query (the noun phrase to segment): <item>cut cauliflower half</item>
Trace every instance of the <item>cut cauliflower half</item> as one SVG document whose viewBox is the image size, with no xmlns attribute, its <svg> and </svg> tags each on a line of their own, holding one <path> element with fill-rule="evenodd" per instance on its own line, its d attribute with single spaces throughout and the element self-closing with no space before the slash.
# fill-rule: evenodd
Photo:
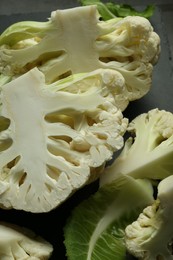
<svg viewBox="0 0 173 260">
<path fill-rule="evenodd" d="M 52 254 L 53 250 L 53 248 L 51 244 L 42 238 L 38 236 L 31 231 L 27 229 L 14 225 L 8 223 L 0 222 L 0 259 L 3 260 L 22 260 L 20 259 L 27 260 L 45 260 L 50 258 Z"/>
<path fill-rule="evenodd" d="M 56 207 L 64 201 L 74 192 L 90 181 L 97 177 L 92 175 L 98 175 L 105 162 L 111 159 L 114 152 L 122 147 L 124 142 L 123 137 L 127 127 L 128 121 L 117 108 L 113 97 L 115 93 L 121 89 L 121 76 L 118 72 L 111 70 L 99 70 L 89 73 L 76 75 L 56 82 L 50 85 L 46 84 L 44 74 L 36 68 L 34 68 L 22 76 L 3 86 L 1 93 L 2 102 L 0 119 L 2 123 L 0 135 L 0 203 L 3 207 L 8 208 L 22 209 L 26 211 L 37 212 L 46 212 L 51 210 Z"/>
<path fill-rule="evenodd" d="M 130 225 L 126 227 L 125 232 L 126 235 L 125 238 L 127 249 L 130 253 L 139 259 L 148 260 L 154 260 L 158 259 L 165 260 L 172 260 L 173 258 L 172 247 L 173 249 L 173 227 L 172 223 L 173 215 L 173 176 L 171 175 L 160 182 L 158 186 L 158 195 L 156 200 L 153 204 L 144 209 L 143 213 L 140 214 L 138 219 Z"/>
<path fill-rule="evenodd" d="M 130 16 L 122 19 L 116 18 L 106 21 L 100 21 L 96 5 L 91 6 L 79 7 L 63 10 L 53 11 L 49 20 L 45 22 L 24 21 L 12 25 L 3 32 L 0 37 L 0 71 L 2 79 L 0 85 L 26 72 L 36 66 L 45 74 L 46 82 L 49 83 L 65 77 L 71 74 L 90 72 L 100 68 L 113 69 L 119 71 L 125 79 L 126 89 L 122 96 L 123 100 L 120 107 L 123 111 L 127 106 L 129 101 L 141 98 L 149 91 L 151 86 L 153 65 L 157 62 L 160 51 L 160 39 L 147 19 L 142 17 L 135 16 Z"/>
</svg>

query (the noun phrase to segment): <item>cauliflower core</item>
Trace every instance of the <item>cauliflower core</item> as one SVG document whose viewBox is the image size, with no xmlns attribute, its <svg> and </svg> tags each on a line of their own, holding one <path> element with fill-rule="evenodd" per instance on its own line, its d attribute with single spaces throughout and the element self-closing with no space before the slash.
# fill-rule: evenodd
<svg viewBox="0 0 173 260">
<path fill-rule="evenodd" d="M 33 212 L 44 212 L 49 211 L 57 206 L 69 197 L 68 196 L 88 182 L 91 179 L 95 178 L 106 161 L 112 158 L 113 152 L 121 148 L 123 144 L 123 135 L 126 130 L 127 124 L 127 119 L 123 118 L 121 111 L 116 108 L 115 104 L 114 95 L 122 89 L 123 85 L 122 77 L 119 73 L 112 70 L 99 70 L 86 74 L 76 75 L 54 83 L 50 85 L 46 85 L 44 75 L 36 67 L 17 79 L 10 82 L 2 87 L 2 97 L 1 114 L 0 119 L 2 124 L 0 135 L 0 203 L 3 207 L 21 209 Z"/>
</svg>

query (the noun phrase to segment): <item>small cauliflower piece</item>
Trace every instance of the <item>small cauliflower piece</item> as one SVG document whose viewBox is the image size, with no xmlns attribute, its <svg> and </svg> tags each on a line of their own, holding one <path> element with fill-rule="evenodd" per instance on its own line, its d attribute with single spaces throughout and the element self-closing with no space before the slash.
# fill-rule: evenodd
<svg viewBox="0 0 173 260">
<path fill-rule="evenodd" d="M 106 21 L 100 21 L 96 5 L 79 7 L 63 10 L 59 10 L 52 12 L 49 21 L 45 22 L 20 22 L 12 25 L 3 32 L 0 37 L 0 72 L 3 76 L 1 86 L 4 81 L 4 76 L 6 76 L 5 80 L 10 80 L 26 72 L 36 66 L 45 74 L 46 82 L 51 83 L 56 80 L 63 78 L 71 74 L 90 72 L 99 68 L 116 70 L 120 72 L 124 78 L 126 86 L 124 93 L 122 92 L 120 106 L 121 110 L 125 109 L 130 101 L 141 98 L 149 91 L 151 86 L 153 65 L 157 62 L 160 51 L 160 38 L 154 31 L 149 21 L 145 18 L 136 16 L 123 18 L 116 18 Z"/>
<path fill-rule="evenodd" d="M 158 186 L 158 196 L 153 205 L 146 207 L 140 215 L 138 219 L 130 225 L 127 226 L 125 230 L 125 240 L 128 251 L 133 255 L 139 259 L 148 260 L 154 260 L 158 259 L 167 260 L 172 260 L 173 258 L 172 250 L 173 244 L 173 227 L 172 223 L 173 215 L 173 176 L 171 175 L 160 182 Z"/>
<path fill-rule="evenodd" d="M 104 173 L 100 179 L 100 184 L 101 186 L 114 180 L 120 173 L 129 175 L 135 178 L 145 178 L 157 180 L 160 180 L 165 178 L 172 174 L 173 170 L 173 113 L 163 110 L 155 109 L 151 109 L 148 113 L 144 113 L 138 116 L 129 124 L 128 129 L 132 136 L 128 138 L 122 151 L 120 155 L 116 159 L 112 165 L 106 169 Z"/>
<path fill-rule="evenodd" d="M 115 93 L 122 88 L 121 74 L 113 70 L 106 70 L 100 69 L 89 73 L 76 75 L 70 77 L 50 84 L 45 84 L 45 75 L 36 68 L 34 68 L 22 76 L 3 86 L 1 93 L 2 102 L 0 118 L 2 124 L 0 134 L 0 205 L 6 208 L 22 209 L 26 211 L 37 212 L 46 212 L 51 210 L 59 205 L 64 201 L 74 192 L 90 181 L 96 179 L 100 173 L 100 168 L 104 167 L 106 161 L 110 160 L 114 152 L 122 147 L 124 142 L 123 137 L 127 127 L 128 121 L 116 107 L 114 97 Z"/>
<path fill-rule="evenodd" d="M 0 222 L 0 259 L 3 260 L 36 260 L 45 260 L 50 258 L 52 254 L 53 250 L 53 248 L 51 244 L 42 238 L 36 235 L 31 231 L 27 229 L 19 227 L 18 226 L 2 222 Z"/>
</svg>

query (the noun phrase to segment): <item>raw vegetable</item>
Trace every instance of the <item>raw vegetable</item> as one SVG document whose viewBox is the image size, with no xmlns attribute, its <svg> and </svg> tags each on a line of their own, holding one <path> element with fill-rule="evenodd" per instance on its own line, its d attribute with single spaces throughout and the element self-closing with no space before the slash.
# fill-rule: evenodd
<svg viewBox="0 0 173 260">
<path fill-rule="evenodd" d="M 117 92 L 121 91 L 122 85 L 122 75 L 113 70 L 105 70 L 101 69 L 85 74 L 76 75 L 50 84 L 46 84 L 44 74 L 36 68 L 34 68 L 22 76 L 3 86 L 1 95 L 2 103 L 0 114 L 1 129 L 0 134 L 0 204 L 7 208 L 14 208 L 34 212 L 44 212 L 49 211 L 56 207 L 63 202 L 73 193 L 87 183 L 96 179 L 99 175 L 106 162 L 111 159 L 114 152 L 122 147 L 124 142 L 123 135 L 126 130 L 128 121 L 117 108 L 114 98 Z"/>
<path fill-rule="evenodd" d="M 80 0 L 80 2 L 83 6 L 92 5 L 97 5 L 98 10 L 103 20 L 108 20 L 117 17 L 137 16 L 141 16 L 147 18 L 147 19 L 151 17 L 153 15 L 154 11 L 154 5 L 149 5 L 142 11 L 140 11 L 136 9 L 129 5 L 125 4 L 117 4 L 113 2 L 109 2 L 105 3 L 99 0 Z"/>
<path fill-rule="evenodd" d="M 70 218 L 69 218 L 64 230 L 66 251 L 68 260 L 94 260 L 98 259 L 111 260 L 120 260 L 125 259 L 126 253 L 126 249 L 124 241 L 124 229 L 129 224 L 138 216 L 142 209 L 153 202 L 153 190 L 150 182 L 143 180 L 136 180 L 128 176 L 121 175 L 116 181 L 102 187 L 93 195 L 74 209 Z"/>
<path fill-rule="evenodd" d="M 116 70 L 121 73 L 125 80 L 126 92 L 122 94 L 121 110 L 125 109 L 130 101 L 141 98 L 149 91 L 151 86 L 153 65 L 157 62 L 160 51 L 160 38 L 153 30 L 153 28 L 148 20 L 142 17 L 136 16 L 123 18 L 115 18 L 106 22 L 98 20 L 100 16 L 95 5 L 90 6 L 79 7 L 63 10 L 59 10 L 52 12 L 51 17 L 48 22 L 41 22 L 27 21 L 14 24 L 5 30 L 0 37 L 0 75 L 1 85 L 25 73 L 32 68 L 36 67 L 44 73 L 47 83 L 51 83 L 59 79 L 64 78 L 72 74 L 90 72 L 99 68 Z"/>
<path fill-rule="evenodd" d="M 158 186 L 158 193 L 157 198 L 152 205 L 145 208 L 136 221 L 126 227 L 125 232 L 125 236 L 126 246 L 130 253 L 135 256 L 139 259 L 152 260 L 160 259 L 165 260 L 172 260 L 173 258 L 172 252 L 173 234 L 173 227 L 172 223 L 173 215 L 173 176 L 171 175 L 160 182 Z"/>
<path fill-rule="evenodd" d="M 173 113 L 163 110 L 155 109 L 151 109 L 148 113 L 144 113 L 138 116 L 128 125 L 128 130 L 133 136 L 128 138 L 123 149 L 121 153 L 118 157 L 110 167 L 106 168 L 106 172 L 101 176 L 100 181 L 101 186 L 105 184 L 105 183 L 109 183 L 116 179 L 119 173 L 126 174 L 135 178 L 146 178 L 156 180 L 164 179 L 173 173 Z"/>
<path fill-rule="evenodd" d="M 19 227 L 15 225 L 7 224 L 9 223 L 0 222 L 0 259 L 3 260 L 29 259 L 34 260 L 45 260 L 50 258 L 52 254 L 53 250 L 53 248 L 51 244 L 42 238 L 38 236 L 29 230 L 24 228 Z"/>
</svg>

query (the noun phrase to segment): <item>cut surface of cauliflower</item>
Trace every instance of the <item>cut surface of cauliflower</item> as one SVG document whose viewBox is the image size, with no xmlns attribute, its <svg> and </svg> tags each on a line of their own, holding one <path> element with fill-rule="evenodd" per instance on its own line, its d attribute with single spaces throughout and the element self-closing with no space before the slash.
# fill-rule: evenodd
<svg viewBox="0 0 173 260">
<path fill-rule="evenodd" d="M 56 207 L 68 198 L 71 194 L 84 185 L 91 179 L 94 179 L 92 175 L 99 173 L 105 162 L 111 159 L 114 152 L 123 146 L 123 135 L 126 130 L 128 121 L 117 108 L 115 104 L 114 94 L 122 88 L 121 75 L 113 70 L 97 70 L 87 74 L 81 74 L 69 77 L 69 79 L 58 81 L 50 85 L 46 84 L 44 74 L 35 68 L 22 76 L 3 86 L 1 95 L 2 101 L 0 118 L 2 125 L 0 133 L 0 204 L 7 208 L 14 208 L 34 212 L 46 212 Z"/>
</svg>

